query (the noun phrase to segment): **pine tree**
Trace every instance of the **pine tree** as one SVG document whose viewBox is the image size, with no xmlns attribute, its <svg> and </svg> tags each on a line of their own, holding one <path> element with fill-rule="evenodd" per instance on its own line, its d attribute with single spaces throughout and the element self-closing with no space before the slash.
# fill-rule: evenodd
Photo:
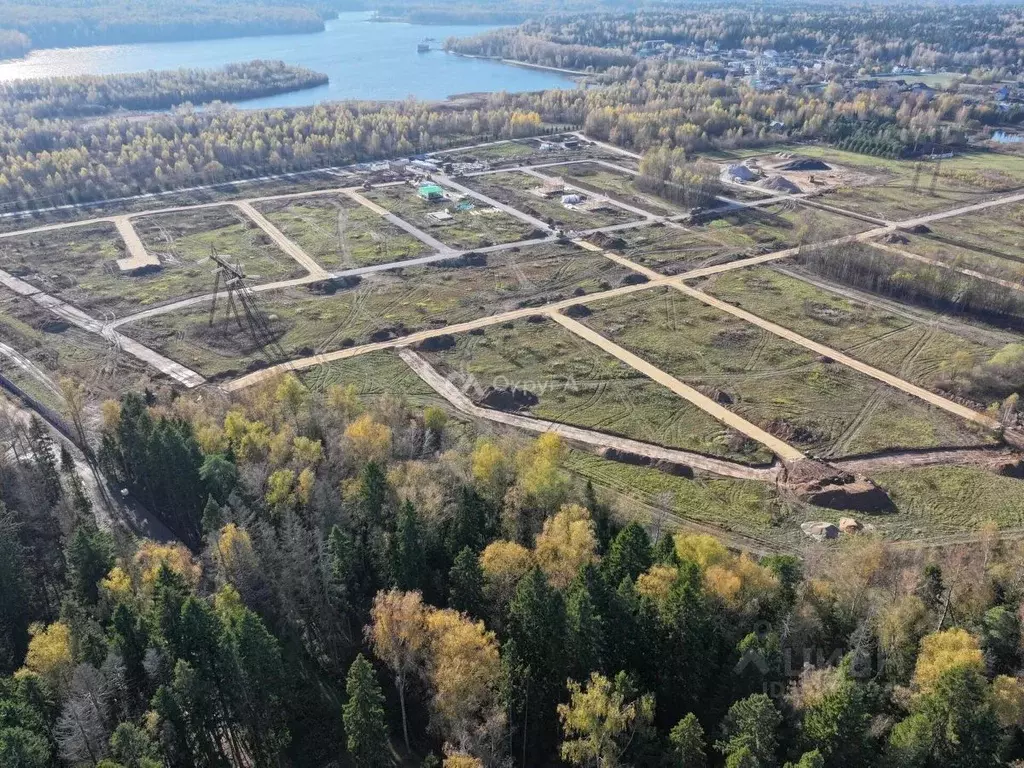
<svg viewBox="0 0 1024 768">
<path fill-rule="evenodd" d="M 397 588 L 405 591 L 422 590 L 426 576 L 426 564 L 424 548 L 424 534 L 416 510 L 408 499 L 400 508 L 398 517 L 393 568 Z"/>
<path fill-rule="evenodd" d="M 650 542 L 647 532 L 635 521 L 629 523 L 613 540 L 605 564 L 610 584 L 618 585 L 625 577 L 634 580 L 652 565 L 652 555 Z"/>
<path fill-rule="evenodd" d="M 348 751 L 355 765 L 361 768 L 372 768 L 388 764 L 388 735 L 383 693 L 371 665 L 360 653 L 349 668 L 346 683 L 347 702 L 343 705 L 343 717 Z"/>
<path fill-rule="evenodd" d="M 68 547 L 67 557 L 71 584 L 75 594 L 86 605 L 95 605 L 99 598 L 99 582 L 110 570 L 114 565 L 113 546 L 109 536 L 99 530 L 96 526 L 83 523 L 77 526 Z"/>
<path fill-rule="evenodd" d="M 32 416 L 29 427 L 29 441 L 35 465 L 41 477 L 47 504 L 54 504 L 62 496 L 62 487 L 53 448 L 53 442 L 39 417 Z"/>
<path fill-rule="evenodd" d="M 566 656 L 568 660 L 568 671 L 571 679 L 581 682 L 587 680 L 592 672 L 602 671 L 604 643 L 602 617 L 598 615 L 586 583 L 577 579 L 571 586 L 566 603 Z"/>
<path fill-rule="evenodd" d="M 672 746 L 672 760 L 671 765 L 675 768 L 705 768 L 707 762 L 704 730 L 693 713 L 689 713 L 673 727 L 669 735 L 669 739 Z"/>
<path fill-rule="evenodd" d="M 486 604 L 483 589 L 483 575 L 477 554 L 467 545 L 459 552 L 449 573 L 449 606 L 457 610 L 462 611 L 477 619 L 484 619 L 486 615 Z"/>
</svg>

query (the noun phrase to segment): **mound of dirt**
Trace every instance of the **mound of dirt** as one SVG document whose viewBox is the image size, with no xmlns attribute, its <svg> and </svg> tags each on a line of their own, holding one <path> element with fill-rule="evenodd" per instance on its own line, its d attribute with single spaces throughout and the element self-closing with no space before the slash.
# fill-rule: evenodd
<svg viewBox="0 0 1024 768">
<path fill-rule="evenodd" d="M 785 465 L 781 480 L 791 493 L 804 502 L 817 506 L 833 509 L 877 513 L 893 512 L 895 508 L 887 493 L 868 478 L 848 473 L 824 463 L 808 459 Z"/>
<path fill-rule="evenodd" d="M 361 283 L 362 279 L 359 275 L 346 276 L 311 282 L 306 287 L 307 291 L 316 295 L 333 295 L 339 290 L 344 290 L 356 287 Z"/>
<path fill-rule="evenodd" d="M 626 247 L 626 243 L 624 239 L 611 235 L 607 233 L 599 232 L 588 238 L 593 244 L 605 249 L 614 250 L 620 250 Z"/>
<path fill-rule="evenodd" d="M 450 259 L 446 259 L 431 263 L 431 266 L 438 268 L 449 268 L 482 267 L 487 266 L 487 255 L 474 252 L 468 252 L 457 257 Z"/>
<path fill-rule="evenodd" d="M 903 245 L 908 243 L 909 239 L 905 236 L 896 232 L 892 232 L 882 238 L 882 242 L 893 245 Z"/>
<path fill-rule="evenodd" d="M 799 193 L 802 191 L 799 186 L 785 177 L 776 175 L 771 177 L 761 185 L 765 189 L 781 192 L 790 193 Z"/>
<path fill-rule="evenodd" d="M 509 412 L 521 412 L 537 404 L 540 400 L 536 395 L 528 390 L 519 388 L 500 388 L 488 387 L 480 401 L 480 405 L 497 410 Z"/>
<path fill-rule="evenodd" d="M 923 224 L 919 224 L 914 226 L 906 228 L 905 227 L 903 231 L 913 234 L 923 235 L 928 234 L 932 231 L 927 225 Z"/>
<path fill-rule="evenodd" d="M 649 282 L 649 278 L 643 274 L 635 273 L 624 276 L 619 283 L 623 286 L 643 284 Z"/>
<path fill-rule="evenodd" d="M 584 305 L 580 304 L 572 305 L 566 308 L 562 311 L 564 315 L 574 318 L 583 318 L 591 315 L 592 311 Z"/>
<path fill-rule="evenodd" d="M 828 171 L 832 168 L 825 163 L 819 160 L 807 158 L 803 158 L 792 161 L 781 166 L 779 170 L 801 172 Z"/>
<path fill-rule="evenodd" d="M 687 478 L 694 478 L 694 472 L 692 468 L 687 465 L 663 460 L 658 460 L 628 451 L 612 448 L 606 448 L 601 451 L 601 455 L 605 458 L 627 464 L 653 468 L 671 475 Z"/>
<path fill-rule="evenodd" d="M 443 335 L 428 338 L 421 342 L 417 347 L 419 350 L 428 352 L 441 351 L 454 347 L 456 343 L 454 336 L 450 334 L 441 334 Z"/>
</svg>

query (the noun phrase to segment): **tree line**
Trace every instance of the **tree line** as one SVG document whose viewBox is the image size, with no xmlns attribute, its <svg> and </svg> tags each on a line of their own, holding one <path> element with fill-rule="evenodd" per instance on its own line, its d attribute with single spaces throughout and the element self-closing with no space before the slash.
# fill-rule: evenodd
<svg viewBox="0 0 1024 768">
<path fill-rule="evenodd" d="M 0 18 L 5 29 L 19 33 L 18 38 L 9 38 L 7 55 L 23 55 L 28 49 L 181 40 L 190 40 L 270 34 L 308 33 L 322 31 L 324 19 L 335 15 L 331 0 L 259 0 L 255 4 L 229 0 L 141 0 L 126 4 L 113 2 L 85 3 L 74 0 L 0 0 Z M 0 57 L 5 55 L 0 46 Z"/>
<path fill-rule="evenodd" d="M 201 104 L 212 102 L 250 99 L 324 85 L 330 80 L 326 75 L 279 61 L 256 61 L 235 63 L 216 69 L 186 69 L 99 76 L 88 75 L 9 81 L 0 84 L 0 120 L 13 123 L 37 120 L 105 115 L 118 110 L 144 111 L 169 109 L 186 103 Z"/>
<path fill-rule="evenodd" d="M 102 406 L 102 425 L 86 436 L 114 487 L 126 487 L 172 530 L 172 538 L 159 543 L 96 525 L 99 500 L 84 486 L 73 458 L 37 421 L 9 420 L 0 478 L 0 763 L 25 768 L 327 765 L 388 766 L 400 759 L 453 768 L 559 765 L 799 768 L 894 766 L 988 768 L 1024 757 L 1020 618 L 1023 544 L 986 535 L 980 544 L 931 550 L 893 549 L 868 533 L 822 548 L 809 557 L 737 555 L 709 536 L 626 522 L 610 499 L 564 470 L 567 447 L 550 433 L 534 441 L 473 437 L 436 407 L 414 408 L 391 397 L 363 402 L 352 385 L 312 392 L 292 374 L 230 399 L 176 397 L 169 391 L 131 393 Z"/>
<path fill-rule="evenodd" d="M 725 49 L 773 50 L 825 57 L 856 72 L 861 66 L 870 72 L 886 71 L 894 65 L 932 68 L 954 68 L 965 72 L 980 68 L 1019 72 L 1024 62 L 1018 31 L 1023 19 L 1020 9 L 999 6 L 945 5 L 940 7 L 891 4 L 875 4 L 839 9 L 828 4 L 802 5 L 772 3 L 749 7 L 702 5 L 690 7 L 645 7 L 616 10 L 595 8 L 531 18 L 513 30 L 500 30 L 451 42 L 452 50 L 503 56 L 543 64 L 557 51 L 566 55 L 591 56 L 594 67 L 609 66 L 600 56 L 623 58 L 643 53 L 645 42 L 655 40 L 702 50 L 709 44 Z"/>
<path fill-rule="evenodd" d="M 845 90 L 837 85 L 815 95 L 797 88 L 762 93 L 740 79 L 720 78 L 716 66 L 647 61 L 632 67 L 611 69 L 602 87 L 517 94 L 496 93 L 469 103 L 435 105 L 417 101 L 380 103 L 333 103 L 303 109 L 182 111 L 140 119 L 121 117 L 83 121 L 52 118 L 0 123 L 0 204 L 21 209 L 88 201 L 194 185 L 443 149 L 460 143 L 540 134 L 546 124 L 583 125 L 589 136 L 639 151 L 664 146 L 692 151 L 764 144 L 785 138 L 812 139 L 838 136 L 838 127 L 868 117 L 904 146 L 933 143 L 949 146 L 963 143 L 967 134 L 996 110 L 990 105 L 969 104 L 956 94 L 904 94 L 887 90 Z"/>
</svg>

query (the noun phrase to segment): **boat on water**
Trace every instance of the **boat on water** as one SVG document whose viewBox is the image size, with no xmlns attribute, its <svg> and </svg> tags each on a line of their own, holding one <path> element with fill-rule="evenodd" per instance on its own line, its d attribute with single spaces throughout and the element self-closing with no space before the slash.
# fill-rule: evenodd
<svg viewBox="0 0 1024 768">
<path fill-rule="evenodd" d="M 417 46 L 417 51 L 420 53 L 429 52 L 431 49 L 430 43 L 426 41 L 422 41 Z"/>
</svg>

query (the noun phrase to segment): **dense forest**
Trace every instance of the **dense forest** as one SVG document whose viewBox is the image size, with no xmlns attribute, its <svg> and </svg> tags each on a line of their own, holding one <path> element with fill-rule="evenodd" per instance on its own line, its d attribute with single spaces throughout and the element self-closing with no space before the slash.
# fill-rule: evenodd
<svg viewBox="0 0 1024 768">
<path fill-rule="evenodd" d="M 258 0 L 253 3 L 230 0 L 106 0 L 100 2 L 84 2 L 80 0 L 0 0 L 0 58 L 21 55 L 30 47 L 37 48 L 115 44 L 119 43 L 203 39 L 268 34 L 304 33 L 322 31 L 324 19 L 335 15 L 331 0 Z M 18 37 L 11 36 L 10 31 L 21 33 Z"/>
<path fill-rule="evenodd" d="M 514 30 L 499 30 L 472 38 L 448 41 L 448 48 L 461 52 L 497 56 L 545 64 L 556 58 L 572 59 L 597 68 L 611 66 L 604 59 L 638 54 L 646 41 L 656 40 L 703 50 L 707 43 L 721 48 L 801 52 L 829 58 L 851 66 L 886 70 L 895 64 L 932 68 L 954 68 L 966 71 L 979 67 L 1019 72 L 1024 65 L 1024 48 L 1021 43 L 1024 15 L 1018 7 L 995 5 L 988 6 L 947 4 L 936 6 L 870 5 L 851 7 L 823 3 L 811 5 L 771 4 L 753 7 L 701 5 L 688 8 L 630 10 L 617 13 L 583 13 L 533 18 Z"/>
<path fill-rule="evenodd" d="M 830 138 L 843 120 L 871 116 L 902 143 L 897 150 L 924 142 L 963 144 L 966 131 L 996 112 L 992 106 L 967 104 L 957 95 L 902 94 L 882 89 L 847 92 L 836 85 L 815 96 L 798 90 L 761 93 L 741 80 L 715 78 L 715 67 L 678 63 L 646 62 L 619 72 L 601 88 L 492 95 L 475 103 L 433 104 L 417 101 L 381 103 L 338 103 L 297 110 L 192 112 L 155 116 L 146 120 L 113 118 L 88 121 L 20 119 L 0 125 L 0 205 L 31 208 L 76 201 L 88 201 L 209 182 L 227 181 L 272 172 L 293 171 L 444 148 L 473 139 L 514 137 L 543 133 L 547 123 L 582 125 L 590 136 L 642 151 L 662 145 L 692 151 L 777 140 L 781 137 Z"/>
<path fill-rule="evenodd" d="M 626 522 L 607 499 L 563 470 L 566 448 L 553 434 L 529 443 L 471 435 L 436 408 L 414 409 L 392 398 L 362 402 L 348 386 L 313 394 L 290 374 L 232 401 L 132 394 L 104 405 L 100 433 L 88 436 L 103 472 L 157 515 L 177 538 L 157 543 L 96 526 L 99 500 L 86 490 L 68 450 L 55 445 L 42 424 L 16 422 L 13 444 L 0 463 L 0 765 L 21 767 L 386 766 L 399 762 L 437 766 L 642 766 L 987 768 L 1024 757 L 1020 616 L 1024 570 L 1024 544 L 1009 539 L 937 550 L 894 549 L 868 534 L 797 557 L 736 555 L 712 538 Z"/>
<path fill-rule="evenodd" d="M 218 69 L 188 69 L 101 76 L 84 76 L 9 81 L 0 83 L 0 120 L 11 122 L 28 119 L 66 118 L 105 115 L 119 110 L 147 111 L 168 109 L 185 103 L 202 104 L 214 101 L 235 101 L 283 93 L 327 84 L 328 76 L 278 61 L 257 61 L 230 64 Z"/>
</svg>

